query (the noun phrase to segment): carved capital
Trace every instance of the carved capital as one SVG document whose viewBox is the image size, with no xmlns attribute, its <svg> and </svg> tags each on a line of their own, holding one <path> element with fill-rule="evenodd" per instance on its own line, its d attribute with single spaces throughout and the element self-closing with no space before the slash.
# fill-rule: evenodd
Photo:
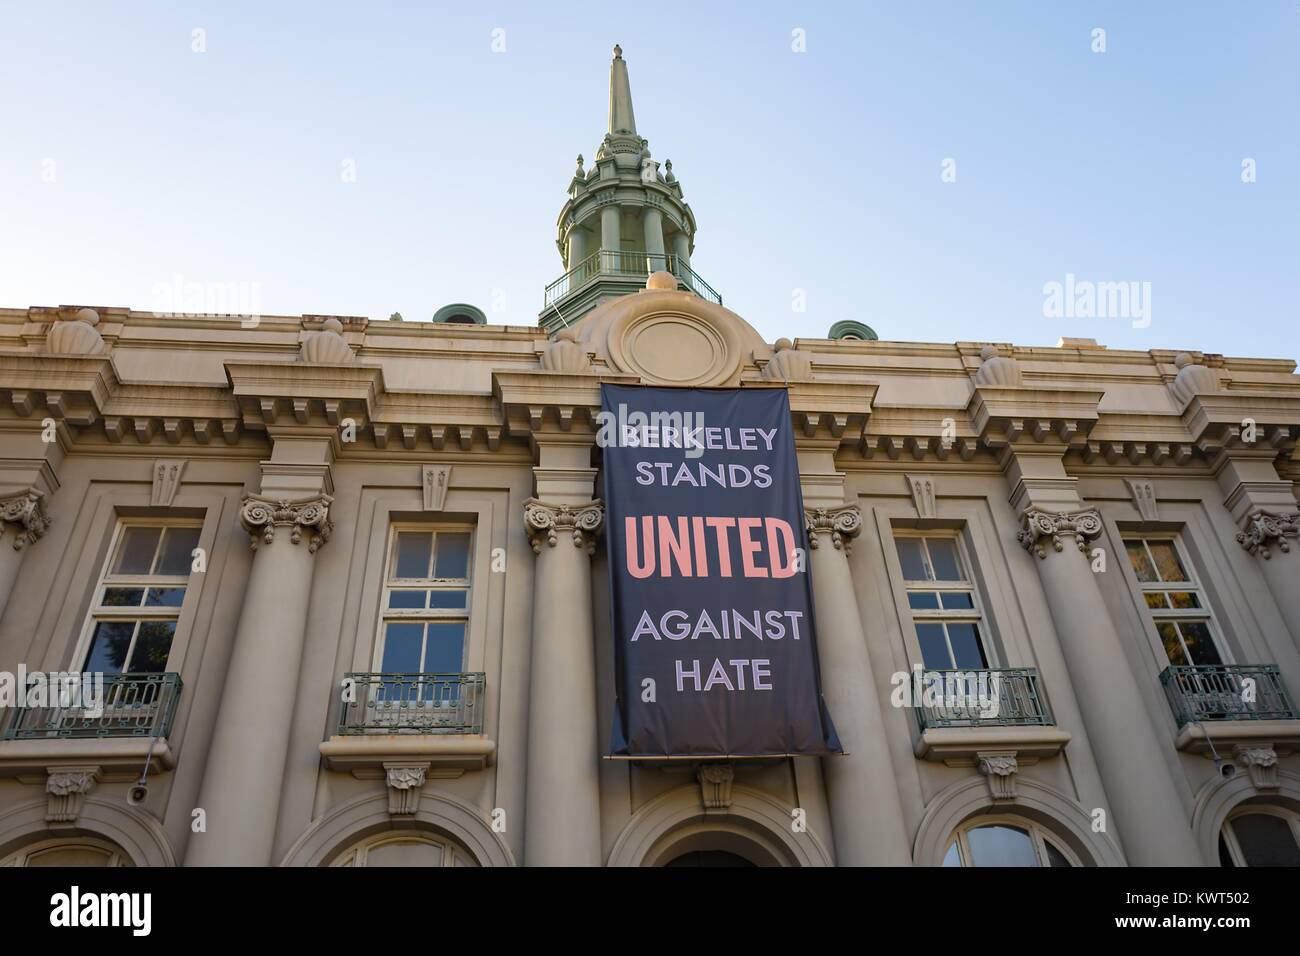
<svg viewBox="0 0 1300 956">
<path fill-rule="evenodd" d="M 1300 532 L 1300 513 L 1278 513 L 1265 510 L 1257 510 L 1248 517 L 1245 529 L 1237 534 L 1236 539 L 1249 554 L 1260 553 L 1264 559 L 1271 559 L 1271 549 L 1274 544 L 1284 553 L 1290 552 L 1289 538 L 1295 538 Z"/>
<path fill-rule="evenodd" d="M 862 517 L 860 508 L 856 505 L 846 505 L 834 508 L 805 509 L 810 548 L 816 549 L 820 546 L 819 535 L 830 535 L 834 549 L 842 549 L 847 554 L 851 552 L 851 540 L 860 533 L 862 526 Z"/>
<path fill-rule="evenodd" d="M 42 491 L 30 488 L 0 499 L 0 532 L 5 525 L 14 525 L 14 535 L 12 546 L 15 550 L 20 550 L 30 543 L 34 543 L 42 536 L 50 525 L 50 517 L 45 513 Z"/>
<path fill-rule="evenodd" d="M 75 823 L 79 816 L 87 794 L 96 786 L 100 772 L 100 766 L 78 766 L 72 767 L 48 768 L 48 775 L 46 783 L 47 803 L 46 822 L 68 824 Z"/>
<path fill-rule="evenodd" d="M 274 540 L 277 527 L 290 527 L 290 542 L 296 546 L 301 540 L 304 529 L 309 533 L 308 551 L 313 553 L 328 541 L 333 526 L 328 517 L 328 508 L 333 498 L 323 495 L 291 500 L 279 500 L 248 494 L 243 500 L 240 516 L 240 524 L 250 535 L 251 545 L 255 551 L 262 544 L 270 545 Z"/>
<path fill-rule="evenodd" d="M 734 781 L 734 768 L 729 764 L 705 764 L 700 766 L 697 772 L 697 779 L 701 788 L 701 797 L 705 810 L 723 810 L 730 807 L 732 786 Z"/>
<path fill-rule="evenodd" d="M 384 766 L 390 814 L 396 816 L 410 816 L 417 813 L 421 790 L 426 780 L 426 775 L 431 765 L 429 762 L 415 763 L 384 762 Z"/>
<path fill-rule="evenodd" d="M 1100 515 L 1096 509 L 1068 512 L 1051 512 L 1031 507 L 1022 516 L 1024 527 L 1017 533 L 1017 539 L 1025 549 L 1035 553 L 1041 559 L 1047 557 L 1043 539 L 1050 538 L 1053 549 L 1059 553 L 1064 549 L 1064 538 L 1072 537 L 1079 551 L 1086 552 L 1089 540 L 1099 535 L 1102 527 Z"/>
<path fill-rule="evenodd" d="M 538 499 L 528 499 L 525 503 L 524 526 L 534 553 L 540 553 L 543 546 L 556 547 L 561 532 L 570 535 L 573 545 L 593 555 L 604 520 L 603 502 L 598 500 L 579 506 L 546 503 Z"/>
<path fill-rule="evenodd" d="M 984 775 L 994 801 L 1008 801 L 1016 799 L 1016 777 L 1019 767 L 1015 752 L 985 752 L 977 754 L 979 772 Z"/>
<path fill-rule="evenodd" d="M 1276 750 L 1271 745 L 1257 746 L 1242 746 L 1236 748 L 1235 756 L 1238 763 L 1245 767 L 1253 785 L 1260 791 L 1276 790 L 1279 786 Z"/>
</svg>

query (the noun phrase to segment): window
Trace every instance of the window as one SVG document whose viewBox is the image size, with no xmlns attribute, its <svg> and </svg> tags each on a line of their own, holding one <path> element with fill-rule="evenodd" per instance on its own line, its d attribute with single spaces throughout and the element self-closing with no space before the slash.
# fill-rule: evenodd
<svg viewBox="0 0 1300 956">
<path fill-rule="evenodd" d="M 989 666 L 981 635 L 982 620 L 974 588 L 964 569 L 965 565 L 955 537 L 898 535 L 894 538 L 924 667 L 928 669 L 982 670 Z"/>
<path fill-rule="evenodd" d="M 398 528 L 392 536 L 384 593 L 377 670 L 384 673 L 409 674 L 457 674 L 463 672 L 470 593 L 470 560 L 471 534 L 466 530 L 426 530 Z"/>
<path fill-rule="evenodd" d="M 1043 828 L 1024 820 L 1008 817 L 1004 818 L 982 818 L 959 829 L 954 835 L 942 863 L 943 867 L 1076 867 L 1080 865 L 1077 858 Z"/>
<path fill-rule="evenodd" d="M 1220 835 L 1218 850 L 1221 865 L 1227 867 L 1300 867 L 1300 814 L 1282 808 L 1251 806 L 1232 815 L 1225 823 Z"/>
<path fill-rule="evenodd" d="M 429 833 L 395 834 L 390 832 L 362 841 L 338 856 L 329 866 L 336 867 L 477 867 L 478 863 L 470 853 L 452 840 Z"/>
<path fill-rule="evenodd" d="M 104 840 L 89 838 L 68 839 L 61 838 L 42 841 L 22 849 L 1 860 L 0 867 L 74 867 L 78 868 L 101 867 L 132 867 L 132 861 L 118 847 Z"/>
<path fill-rule="evenodd" d="M 131 524 L 120 525 L 107 563 L 97 587 L 87 626 L 88 634 L 82 669 L 108 674 L 165 672 L 192 565 L 192 553 L 197 546 L 201 529 L 198 524 Z"/>
<path fill-rule="evenodd" d="M 1190 562 L 1184 560 L 1178 541 L 1173 538 L 1126 538 L 1124 542 L 1130 563 L 1139 583 L 1145 608 L 1152 621 L 1170 663 L 1174 665 L 1218 665 L 1228 662 L 1215 638 L 1215 629 L 1207 602 L 1189 571 Z"/>
</svg>

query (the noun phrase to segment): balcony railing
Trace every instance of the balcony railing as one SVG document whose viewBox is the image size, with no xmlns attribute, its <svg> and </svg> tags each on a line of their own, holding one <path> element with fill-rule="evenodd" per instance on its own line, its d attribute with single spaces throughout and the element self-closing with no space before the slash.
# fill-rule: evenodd
<svg viewBox="0 0 1300 956">
<path fill-rule="evenodd" d="M 485 677 L 484 673 L 352 673 L 345 675 L 343 702 L 338 729 L 339 735 L 384 734 L 482 734 Z"/>
<path fill-rule="evenodd" d="M 1054 721 L 1046 699 L 1040 689 L 1036 670 L 1028 668 L 977 670 L 925 670 L 920 677 L 923 696 L 915 702 L 921 728 L 1012 726 L 1051 726 Z"/>
<path fill-rule="evenodd" d="M 672 253 L 654 254 L 650 253 L 601 249 L 586 257 L 558 279 L 548 285 L 545 290 L 544 307 L 548 307 L 601 276 L 643 279 L 656 271 L 667 271 L 676 276 L 680 285 L 702 298 L 720 305 L 723 298 L 696 273 L 684 259 Z"/>
<path fill-rule="evenodd" d="M 178 673 L 126 673 L 104 676 L 102 701 L 80 700 L 73 706 L 61 706 L 59 701 L 50 700 L 51 706 L 21 707 L 16 709 L 3 734 L 4 739 L 127 737 L 166 737 L 170 732 L 182 684 Z"/>
<path fill-rule="evenodd" d="M 1161 673 L 1160 678 L 1179 727 L 1196 721 L 1297 719 L 1297 713 L 1282 682 L 1278 668 L 1271 665 L 1171 665 Z"/>
</svg>

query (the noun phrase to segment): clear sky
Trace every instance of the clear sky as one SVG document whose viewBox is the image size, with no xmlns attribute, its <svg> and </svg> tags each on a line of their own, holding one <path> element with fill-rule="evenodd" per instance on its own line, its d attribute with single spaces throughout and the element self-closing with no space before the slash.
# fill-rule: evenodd
<svg viewBox="0 0 1300 956">
<path fill-rule="evenodd" d="M 1114 348 L 1192 348 L 1224 354 L 1296 358 L 1300 261 L 1300 0 L 1215 2 L 561 3 L 41 3 L 0 2 L 0 306 L 95 304 L 150 310 L 177 282 L 242 289 L 263 314 L 327 313 L 427 319 L 442 305 L 463 300 L 482 307 L 492 322 L 535 325 L 545 284 L 561 273 L 554 226 L 579 151 L 590 161 L 605 130 L 610 47 L 618 41 L 629 64 L 638 128 L 659 161 L 669 158 L 700 223 L 693 267 L 766 337 L 822 336 L 837 319 L 866 321 L 885 339 L 1054 344 L 1060 335 L 1092 337 Z M 1148 317 L 1045 316 L 1045 283 L 1149 282 Z M 1253 160 L 1255 182 L 1243 182 L 1243 160 Z"/>
</svg>

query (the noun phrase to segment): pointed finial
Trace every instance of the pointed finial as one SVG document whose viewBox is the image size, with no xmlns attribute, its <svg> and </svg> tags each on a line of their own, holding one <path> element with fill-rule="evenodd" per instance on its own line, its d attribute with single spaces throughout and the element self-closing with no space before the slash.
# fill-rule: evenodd
<svg viewBox="0 0 1300 956">
<path fill-rule="evenodd" d="M 622 59 L 622 49 L 620 45 L 616 44 L 613 48 L 613 55 L 615 59 Z"/>
<path fill-rule="evenodd" d="M 636 130 L 627 64 L 622 58 L 622 48 L 616 45 L 614 49 L 614 59 L 611 64 L 610 79 L 609 112 L 608 133 L 636 135 Z"/>
</svg>

